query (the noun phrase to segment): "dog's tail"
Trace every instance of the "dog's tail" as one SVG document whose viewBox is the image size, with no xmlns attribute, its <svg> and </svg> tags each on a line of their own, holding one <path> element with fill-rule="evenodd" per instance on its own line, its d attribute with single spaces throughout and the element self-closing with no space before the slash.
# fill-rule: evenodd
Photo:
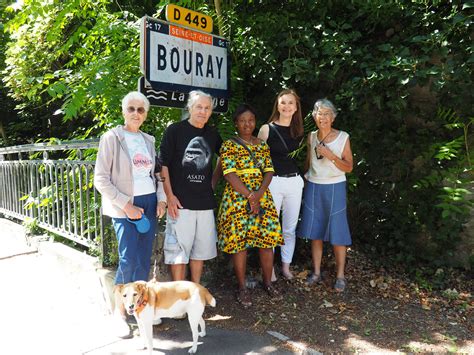
<svg viewBox="0 0 474 355">
<path fill-rule="evenodd" d="M 205 291 L 205 295 L 206 303 L 210 305 L 211 307 L 215 307 L 216 305 L 216 301 L 215 299 L 206 288 Z"/>
</svg>

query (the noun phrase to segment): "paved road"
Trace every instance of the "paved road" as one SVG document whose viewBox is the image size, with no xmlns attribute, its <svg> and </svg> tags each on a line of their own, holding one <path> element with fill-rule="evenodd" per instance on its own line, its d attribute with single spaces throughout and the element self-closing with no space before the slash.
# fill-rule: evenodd
<svg viewBox="0 0 474 355">
<path fill-rule="evenodd" d="M 59 354 L 63 355 L 88 354 L 94 355 L 111 354 L 119 355 L 146 354 L 144 350 L 137 350 L 139 343 L 137 337 L 125 340 L 116 338 L 111 332 L 111 322 L 108 305 L 103 293 L 103 279 L 97 269 L 95 259 L 57 243 L 43 241 L 35 247 L 28 247 L 25 241 L 23 227 L 6 219 L 0 218 L 0 272 L 2 285 L 0 289 L 0 303 L 2 311 L 0 326 L 0 354 L 10 355 L 19 354 Z M 291 354 L 296 353 L 277 347 L 274 337 L 257 335 L 247 332 L 227 331 L 212 327 L 212 321 L 206 321 L 208 335 L 200 340 L 197 353 L 206 354 Z M 191 344 L 191 334 L 187 321 L 164 320 L 164 324 L 155 328 L 154 345 L 154 354 L 186 354 Z"/>
</svg>

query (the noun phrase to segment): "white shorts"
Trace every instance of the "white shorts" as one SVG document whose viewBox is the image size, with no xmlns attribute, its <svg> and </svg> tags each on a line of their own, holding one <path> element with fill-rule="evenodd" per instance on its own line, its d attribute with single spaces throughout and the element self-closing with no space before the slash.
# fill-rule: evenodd
<svg viewBox="0 0 474 355">
<path fill-rule="evenodd" d="M 217 239 L 217 235 L 214 214 L 213 210 L 197 210 L 179 209 L 179 217 L 176 219 L 167 216 L 164 245 L 165 264 L 188 264 L 190 259 L 195 260 L 208 260 L 217 257 L 217 249 L 216 245 Z"/>
</svg>

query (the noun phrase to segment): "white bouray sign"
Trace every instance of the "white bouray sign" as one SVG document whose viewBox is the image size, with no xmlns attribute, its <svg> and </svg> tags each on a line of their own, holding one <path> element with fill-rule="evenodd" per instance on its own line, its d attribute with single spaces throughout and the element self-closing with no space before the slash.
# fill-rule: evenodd
<svg viewBox="0 0 474 355">
<path fill-rule="evenodd" d="M 226 39 L 210 34 L 185 28 L 163 21 L 147 17 L 142 17 L 141 46 L 141 69 L 146 79 L 154 89 L 187 93 L 192 90 L 200 89 L 218 98 L 228 98 L 230 91 L 230 56 L 228 52 L 229 43 Z"/>
</svg>

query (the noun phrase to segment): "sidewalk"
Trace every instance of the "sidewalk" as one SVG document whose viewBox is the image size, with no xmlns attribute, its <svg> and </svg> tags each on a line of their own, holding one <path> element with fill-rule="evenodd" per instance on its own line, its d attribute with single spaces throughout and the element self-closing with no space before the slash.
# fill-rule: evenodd
<svg viewBox="0 0 474 355">
<path fill-rule="evenodd" d="M 138 354 L 146 354 L 145 350 L 137 350 L 140 343 L 138 337 L 125 340 L 117 338 L 111 333 L 110 305 L 105 292 L 113 284 L 113 272 L 98 268 L 98 260 L 59 243 L 42 241 L 33 246 L 27 246 L 23 227 L 7 219 L 0 218 L 0 272 L 2 283 L 0 295 L 0 303 L 2 307 L 2 321 L 0 325 L 0 354 L 59 354 L 63 355 L 88 354 L 94 355 L 117 354 L 125 355 Z M 199 339 L 198 354 L 295 354 L 277 345 L 276 338 L 269 335 L 262 336 L 244 331 L 229 331 L 213 327 L 212 323 L 219 320 L 206 320 L 207 336 Z M 154 354 L 187 354 L 191 343 L 191 334 L 188 322 L 164 319 L 164 324 L 154 328 Z"/>
</svg>

